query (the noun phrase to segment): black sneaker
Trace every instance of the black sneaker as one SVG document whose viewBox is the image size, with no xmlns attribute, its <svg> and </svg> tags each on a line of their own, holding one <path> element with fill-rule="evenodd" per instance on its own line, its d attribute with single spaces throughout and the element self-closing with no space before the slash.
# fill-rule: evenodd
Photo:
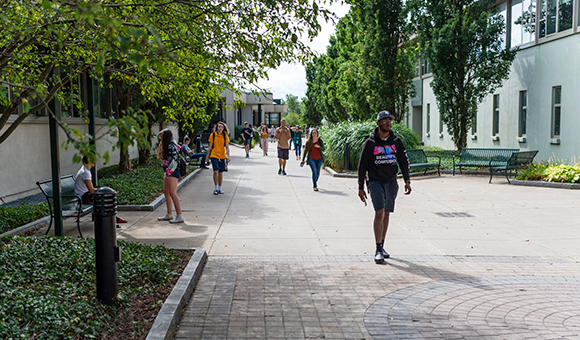
<svg viewBox="0 0 580 340">
<path fill-rule="evenodd" d="M 278 174 L 280 175 L 282 172 L 281 168 L 280 170 L 279 168 Z"/>
<path fill-rule="evenodd" d="M 375 253 L 374 259 L 376 263 L 383 263 L 384 261 L 384 257 L 382 253 L 382 251 L 378 250 Z"/>
<path fill-rule="evenodd" d="M 382 252 L 384 259 L 386 259 L 390 258 L 390 254 L 388 253 L 383 249 Z"/>
</svg>

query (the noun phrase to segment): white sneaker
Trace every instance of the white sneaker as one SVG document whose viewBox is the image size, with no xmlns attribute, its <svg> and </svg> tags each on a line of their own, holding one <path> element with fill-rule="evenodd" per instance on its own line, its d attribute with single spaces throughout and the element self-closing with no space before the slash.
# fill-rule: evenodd
<svg viewBox="0 0 580 340">
<path fill-rule="evenodd" d="M 214 195 L 218 195 L 219 193 L 219 192 L 216 188 L 213 192 Z"/>
<path fill-rule="evenodd" d="M 172 220 L 173 218 L 173 216 L 169 214 L 167 214 L 163 217 L 158 217 L 158 220 L 161 221 L 165 221 Z"/>
<path fill-rule="evenodd" d="M 183 223 L 184 221 L 181 215 L 176 215 L 175 219 L 170 220 L 169 222 L 172 223 Z"/>
</svg>

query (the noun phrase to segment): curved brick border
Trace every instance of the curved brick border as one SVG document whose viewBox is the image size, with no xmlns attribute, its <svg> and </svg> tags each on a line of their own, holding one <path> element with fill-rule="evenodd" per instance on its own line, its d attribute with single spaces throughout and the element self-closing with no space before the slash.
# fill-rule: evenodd
<svg viewBox="0 0 580 340">
<path fill-rule="evenodd" d="M 165 301 L 154 322 L 147 336 L 146 340 L 158 340 L 173 339 L 175 330 L 181 318 L 182 313 L 186 306 L 202 273 L 203 267 L 207 259 L 207 254 L 205 250 L 201 248 L 196 248 L 188 264 L 169 296 Z"/>
<path fill-rule="evenodd" d="M 476 277 L 455 279 L 428 283 L 410 287 L 393 292 L 379 299 L 367 309 L 364 320 L 366 328 L 375 340 L 384 339 L 424 339 L 413 323 L 413 315 L 416 308 L 425 302 L 439 295 L 464 289 L 488 286 L 508 285 L 521 284 L 519 285 L 538 284 L 580 285 L 580 277 L 547 277 L 525 276 L 502 276 L 498 277 Z"/>
</svg>

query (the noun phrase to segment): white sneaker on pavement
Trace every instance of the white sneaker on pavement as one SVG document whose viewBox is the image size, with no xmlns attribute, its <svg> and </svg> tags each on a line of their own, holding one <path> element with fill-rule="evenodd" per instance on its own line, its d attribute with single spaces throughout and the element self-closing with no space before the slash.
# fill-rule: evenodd
<svg viewBox="0 0 580 340">
<path fill-rule="evenodd" d="M 181 215 L 176 215 L 175 219 L 170 220 L 169 222 L 172 223 L 183 223 L 184 221 Z"/>
<path fill-rule="evenodd" d="M 166 215 L 162 217 L 158 217 L 158 220 L 161 221 L 168 221 L 173 219 L 173 216 L 169 214 L 166 214 Z"/>
</svg>

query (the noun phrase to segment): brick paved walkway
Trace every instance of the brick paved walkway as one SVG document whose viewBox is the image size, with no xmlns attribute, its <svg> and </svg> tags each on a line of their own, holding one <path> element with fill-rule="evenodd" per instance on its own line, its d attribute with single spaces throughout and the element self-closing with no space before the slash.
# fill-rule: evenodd
<svg viewBox="0 0 580 340">
<path fill-rule="evenodd" d="M 576 258 L 568 257 L 549 258 L 543 257 L 439 256 L 401 256 L 392 258 L 384 265 L 377 265 L 366 256 L 254 256 L 234 257 L 210 256 L 200 281 L 180 324 L 176 339 L 580 339 L 580 264 Z"/>
</svg>

